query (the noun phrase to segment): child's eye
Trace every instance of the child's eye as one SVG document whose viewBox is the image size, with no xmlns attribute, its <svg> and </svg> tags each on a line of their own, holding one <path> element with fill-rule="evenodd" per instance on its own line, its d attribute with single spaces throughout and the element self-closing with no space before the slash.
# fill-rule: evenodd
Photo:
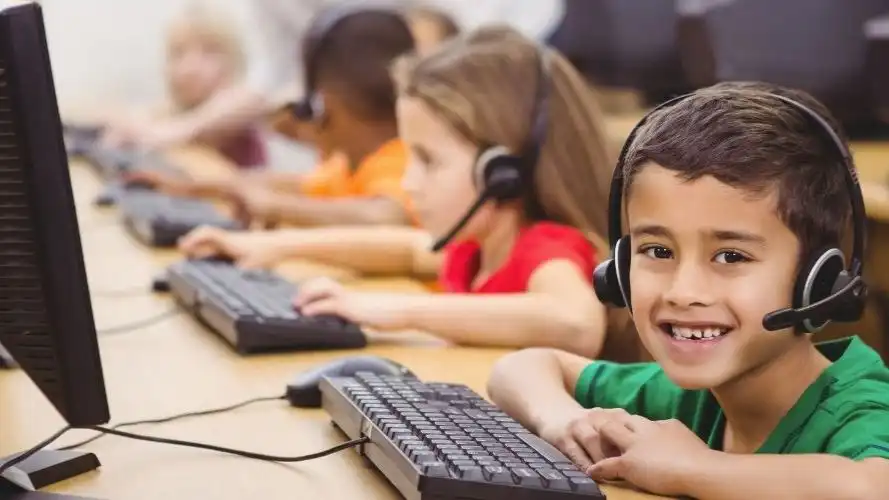
<svg viewBox="0 0 889 500">
<path fill-rule="evenodd" d="M 719 252 L 715 257 L 715 262 L 723 264 L 732 264 L 739 263 L 748 262 L 751 260 L 744 255 L 736 251 L 727 250 Z"/>
<path fill-rule="evenodd" d="M 662 246 L 652 245 L 640 249 L 639 252 L 644 254 L 649 257 L 655 259 L 669 259 L 673 257 L 672 251 Z"/>
</svg>

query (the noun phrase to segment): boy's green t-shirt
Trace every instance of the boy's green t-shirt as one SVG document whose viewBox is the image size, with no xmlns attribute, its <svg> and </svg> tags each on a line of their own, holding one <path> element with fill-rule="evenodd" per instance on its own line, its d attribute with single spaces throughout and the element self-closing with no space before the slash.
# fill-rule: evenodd
<svg viewBox="0 0 889 500">
<path fill-rule="evenodd" d="M 889 458 L 889 370 L 876 352 L 856 337 L 816 344 L 819 351 L 832 361 L 832 365 L 806 390 L 757 452 L 775 454 L 829 453 L 857 460 L 873 457 Z M 657 363 L 619 364 L 597 360 L 584 369 L 576 383 L 575 398 L 585 408 L 621 408 L 652 420 L 678 419 L 685 424 L 713 449 L 721 451 L 725 422 L 721 408 L 708 390 L 684 390 L 671 382 Z"/>
</svg>

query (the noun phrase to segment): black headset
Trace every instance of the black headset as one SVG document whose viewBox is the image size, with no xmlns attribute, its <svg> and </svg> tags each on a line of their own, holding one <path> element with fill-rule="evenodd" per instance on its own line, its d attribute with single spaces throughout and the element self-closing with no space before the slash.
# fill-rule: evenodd
<svg viewBox="0 0 889 500">
<path fill-rule="evenodd" d="M 534 174 L 548 130 L 549 100 L 551 81 L 548 59 L 546 48 L 538 48 L 537 81 L 532 113 L 532 119 L 527 141 L 517 155 L 504 145 L 482 144 L 473 169 L 473 182 L 479 194 L 476 200 L 454 227 L 444 236 L 435 242 L 431 251 L 439 251 L 449 243 L 487 201 L 492 200 L 499 203 L 522 198 L 533 185 Z"/>
<path fill-rule="evenodd" d="M 851 204 L 854 241 L 850 265 L 846 270 L 844 253 L 837 247 L 824 248 L 814 252 L 800 271 L 795 283 L 792 307 L 774 311 L 765 315 L 762 322 L 764 328 L 770 332 L 793 327 L 800 333 L 813 333 L 819 331 L 830 321 L 851 322 L 860 319 L 864 310 L 867 288 L 862 278 L 865 241 L 866 212 L 857 174 L 849 149 L 833 128 L 821 115 L 795 100 L 779 95 L 769 94 L 803 114 L 833 145 L 843 164 L 835 167 L 843 169 L 846 186 Z M 609 205 L 609 234 L 612 256 L 598 265 L 594 273 L 594 289 L 601 302 L 616 307 L 627 307 L 632 313 L 630 289 L 630 237 L 622 233 L 622 219 L 624 180 L 624 163 L 638 132 L 651 116 L 662 109 L 670 107 L 695 94 L 686 94 L 666 101 L 647 114 L 633 129 L 623 146 L 611 183 Z"/>
<path fill-rule="evenodd" d="M 325 113 L 324 99 L 315 89 L 318 61 L 318 56 L 332 31 L 343 21 L 357 14 L 370 12 L 390 15 L 404 24 L 405 30 L 410 31 L 404 16 L 389 4 L 381 2 L 375 4 L 366 2 L 354 2 L 336 6 L 321 12 L 312 22 L 305 40 L 304 45 L 309 48 L 304 52 L 304 90 L 305 94 L 303 98 L 289 105 L 291 111 L 298 120 L 306 122 L 320 120 Z"/>
</svg>

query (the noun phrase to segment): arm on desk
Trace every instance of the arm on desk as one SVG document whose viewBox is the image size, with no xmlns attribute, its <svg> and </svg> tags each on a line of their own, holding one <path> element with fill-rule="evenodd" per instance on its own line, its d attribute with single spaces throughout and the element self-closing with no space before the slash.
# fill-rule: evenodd
<svg viewBox="0 0 889 500">
<path fill-rule="evenodd" d="M 598 353 L 603 344 L 606 319 L 605 309 L 593 294 L 587 281 L 575 265 L 564 260 L 552 260 L 542 265 L 532 273 L 527 292 L 510 294 L 420 294 L 410 295 L 350 292 L 329 280 L 304 284 L 294 304 L 308 314 L 333 314 L 345 317 L 357 323 L 382 330 L 423 330 L 458 344 L 467 345 L 513 347 L 550 346 L 592 356 Z"/>
<path fill-rule="evenodd" d="M 277 222 L 307 227 L 343 225 L 402 225 L 411 222 L 404 207 L 399 201 L 385 196 L 327 199 L 280 193 L 266 192 L 262 208 L 251 212 L 259 218 L 273 220 Z"/>
<path fill-rule="evenodd" d="M 427 277 L 435 276 L 441 265 L 441 255 L 430 252 L 431 237 L 423 231 L 405 226 L 380 227 L 337 227 L 302 229 L 287 229 L 257 232 L 232 232 L 208 227 L 196 229 L 180 242 L 180 249 L 188 255 L 199 257 L 220 254 L 234 258 L 247 267 L 268 267 L 288 258 L 300 258 L 334 266 L 352 269 L 365 274 L 373 274 Z"/>
<path fill-rule="evenodd" d="M 814 500 L 823 499 L 877 500 L 883 498 L 889 490 L 889 460 L 881 458 L 869 458 L 857 462 L 844 457 L 828 455 L 740 455 L 711 451 L 696 470 L 689 470 L 684 473 L 682 493 L 704 500 L 726 500 L 775 497 L 791 500 L 798 499 Z"/>
</svg>

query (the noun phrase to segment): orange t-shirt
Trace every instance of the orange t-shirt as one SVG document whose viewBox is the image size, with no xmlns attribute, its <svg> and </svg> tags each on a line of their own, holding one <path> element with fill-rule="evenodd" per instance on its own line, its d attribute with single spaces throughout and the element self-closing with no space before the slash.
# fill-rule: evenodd
<svg viewBox="0 0 889 500">
<path fill-rule="evenodd" d="M 408 158 L 407 149 L 400 140 L 392 139 L 364 159 L 355 171 L 351 171 L 344 155 L 336 153 L 322 163 L 301 182 L 303 194 L 312 197 L 322 198 L 375 197 L 383 196 L 392 198 L 402 203 L 407 207 L 409 203 L 401 184 L 407 165 Z"/>
</svg>

